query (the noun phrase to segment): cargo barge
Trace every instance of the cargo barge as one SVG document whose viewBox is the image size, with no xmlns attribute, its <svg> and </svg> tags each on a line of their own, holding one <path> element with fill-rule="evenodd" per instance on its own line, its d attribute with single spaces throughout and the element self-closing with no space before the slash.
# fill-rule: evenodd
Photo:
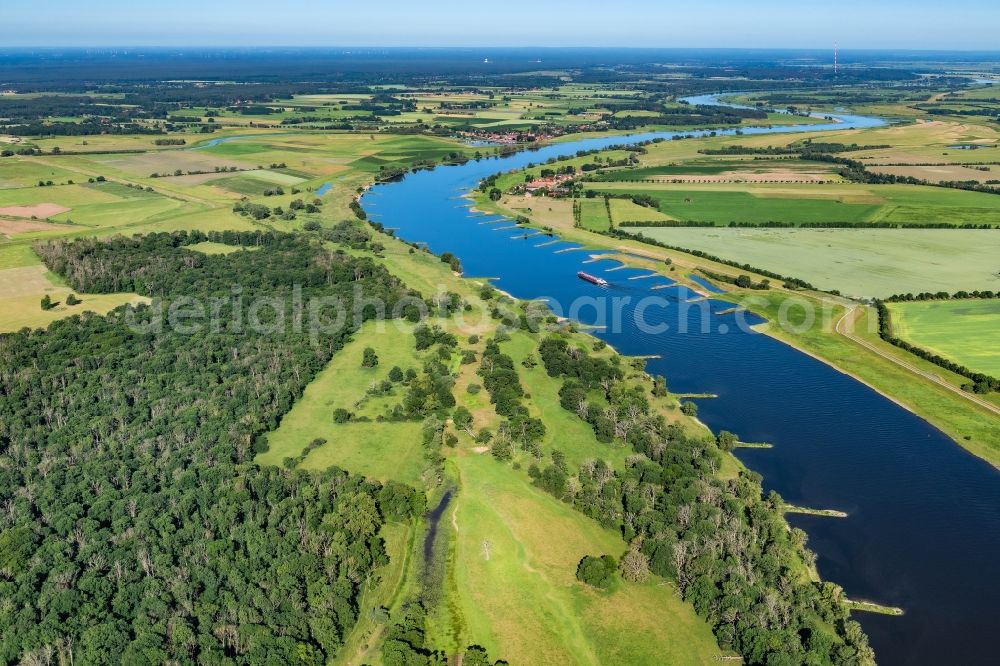
<svg viewBox="0 0 1000 666">
<path fill-rule="evenodd" d="M 578 278 L 596 285 L 604 287 L 608 285 L 608 281 L 602 278 L 597 277 L 581 271 L 577 273 Z"/>
</svg>

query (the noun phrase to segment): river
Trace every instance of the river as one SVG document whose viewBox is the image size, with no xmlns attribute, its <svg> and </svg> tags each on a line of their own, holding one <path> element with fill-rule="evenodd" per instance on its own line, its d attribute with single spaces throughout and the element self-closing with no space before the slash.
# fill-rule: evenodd
<svg viewBox="0 0 1000 666">
<path fill-rule="evenodd" d="M 661 356 L 649 362 L 648 371 L 666 376 L 673 392 L 717 394 L 718 398 L 700 401 L 700 418 L 715 431 L 727 429 L 745 441 L 773 443 L 773 449 L 740 449 L 738 456 L 791 504 L 847 511 L 844 519 L 791 515 L 788 522 L 807 531 L 822 578 L 842 584 L 849 596 L 904 608 L 904 617 L 857 613 L 882 664 L 997 663 L 993 613 L 1000 598 L 1000 472 L 968 453 L 934 427 L 850 377 L 774 339 L 734 325 L 738 314 L 714 315 L 732 304 L 712 300 L 696 308 L 682 303 L 695 294 L 678 285 L 652 290 L 669 282 L 665 278 L 630 279 L 650 272 L 628 269 L 606 272 L 618 264 L 592 258 L 565 242 L 539 247 L 547 237 L 526 238 L 499 218 L 475 213 L 461 197 L 489 175 L 576 152 L 659 137 L 669 139 L 675 132 L 587 138 L 500 158 L 490 158 L 410 174 L 400 181 L 372 187 L 361 202 L 371 218 L 395 229 L 402 239 L 426 243 L 434 253 L 450 251 L 460 257 L 467 276 L 496 276 L 495 285 L 519 298 L 545 298 L 555 310 L 587 324 L 599 323 L 594 307 L 568 313 L 567 308 L 582 297 L 630 296 L 621 326 L 594 332 L 624 354 Z M 881 119 L 833 113 L 835 122 L 742 129 L 743 134 L 804 132 L 883 125 Z M 664 300 L 646 312 L 646 321 L 668 324 L 671 329 L 657 333 L 640 330 L 633 320 L 635 300 L 654 294 Z M 611 284 L 607 291 L 575 277 L 580 270 L 604 276 Z"/>
</svg>

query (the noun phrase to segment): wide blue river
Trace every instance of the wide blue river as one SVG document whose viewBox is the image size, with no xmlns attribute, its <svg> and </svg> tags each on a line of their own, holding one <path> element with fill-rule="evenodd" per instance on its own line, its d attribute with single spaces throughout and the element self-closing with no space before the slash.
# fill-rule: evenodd
<svg viewBox="0 0 1000 666">
<path fill-rule="evenodd" d="M 607 326 L 594 332 L 624 354 L 661 356 L 649 362 L 648 371 L 666 376 L 672 391 L 717 394 L 718 398 L 700 401 L 700 418 L 715 431 L 729 429 L 745 441 L 774 443 L 774 449 L 741 449 L 741 460 L 763 476 L 766 489 L 774 489 L 793 504 L 846 511 L 847 519 L 791 515 L 788 520 L 808 533 L 822 577 L 841 584 L 851 598 L 871 600 L 905 609 L 903 617 L 857 613 L 882 664 L 997 664 L 1000 660 L 993 633 L 1000 597 L 1000 474 L 926 422 L 844 374 L 772 338 L 735 325 L 738 314 L 715 314 L 732 306 L 723 302 L 684 303 L 695 294 L 647 271 L 615 268 L 620 265 L 540 235 L 527 238 L 507 220 L 474 212 L 462 196 L 488 175 L 582 150 L 660 137 L 670 139 L 671 133 L 592 138 L 410 174 L 402 180 L 372 188 L 361 201 L 369 215 L 409 241 L 426 243 L 433 252 L 451 251 L 461 258 L 466 275 L 492 277 L 499 288 L 523 299 L 545 298 L 558 313 L 586 323 Z M 838 122 L 743 129 L 744 134 L 803 132 L 881 125 L 880 119 L 836 114 Z M 606 290 L 576 278 L 578 270 L 602 276 L 611 283 Z M 609 313 L 613 302 L 620 309 L 619 323 Z M 643 312 L 644 328 L 636 323 L 637 308 Z M 711 97 L 690 100 L 699 103 L 716 103 Z"/>
</svg>

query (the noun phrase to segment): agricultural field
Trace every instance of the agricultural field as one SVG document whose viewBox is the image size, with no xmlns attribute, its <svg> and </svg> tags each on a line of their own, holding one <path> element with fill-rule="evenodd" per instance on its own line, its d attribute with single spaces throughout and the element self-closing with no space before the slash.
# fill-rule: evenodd
<svg viewBox="0 0 1000 666">
<path fill-rule="evenodd" d="M 683 163 L 612 171 L 601 176 L 600 180 L 615 182 L 634 182 L 643 181 L 675 183 L 729 183 L 733 182 L 748 183 L 812 184 L 816 183 L 843 182 L 833 166 L 790 159 L 727 159 L 721 158 L 711 158 L 692 159 Z"/>
<path fill-rule="evenodd" d="M 594 231 L 606 231 L 610 226 L 610 222 L 608 214 L 608 210 L 603 199 L 598 198 L 596 199 L 579 199 L 580 215 L 580 224 L 582 228 Z"/>
<path fill-rule="evenodd" d="M 966 366 L 973 371 L 1000 377 L 1000 348 L 997 344 L 997 333 L 1000 329 L 1000 303 L 996 300 L 949 300 L 945 301 L 918 301 L 887 304 L 890 309 L 893 333 L 898 337 L 917 346 Z"/>
<path fill-rule="evenodd" d="M 382 165 L 396 166 L 422 160 L 436 161 L 463 147 L 448 139 L 388 135 L 314 134 L 295 135 L 242 130 L 237 141 L 206 142 L 168 150 L 155 150 L 147 137 L 144 153 L 69 154 L 0 158 L 0 270 L 15 268 L 42 272 L 28 280 L 6 273 L 18 292 L 3 295 L 2 330 L 16 330 L 24 326 L 43 326 L 56 319 L 89 310 L 102 313 L 134 299 L 133 295 L 80 295 L 85 303 L 70 307 L 61 304 L 69 290 L 38 277 L 45 273 L 30 247 L 35 241 L 62 237 L 125 234 L 156 231 L 248 229 L 256 227 L 252 219 L 232 212 L 233 203 L 246 196 L 286 210 L 294 199 L 313 198 L 324 185 L 323 201 L 328 203 L 322 214 L 299 214 L 295 220 L 273 220 L 275 229 L 298 229 L 309 219 L 344 219 L 354 216 L 347 207 L 357 188 L 369 181 Z M 38 303 L 47 293 L 61 305 L 43 312 Z M 261 197 L 266 189 L 282 187 L 285 195 Z M 52 186 L 38 187 L 37 180 L 53 180 Z M 239 169 L 234 173 L 219 173 L 224 169 Z"/>
<path fill-rule="evenodd" d="M 901 225 L 947 223 L 1000 225 L 1000 197 L 991 194 L 917 185 L 876 185 L 845 183 L 827 185 L 739 184 L 669 184 L 595 183 L 587 185 L 600 193 L 646 195 L 657 201 L 661 212 L 675 219 L 708 222 L 721 226 L 734 222 L 764 224 L 771 221 L 796 224 L 823 223 L 889 223 Z"/>
<path fill-rule="evenodd" d="M 626 185 L 616 183 L 595 188 L 599 193 L 639 195 L 649 196 L 659 204 L 646 219 L 655 220 L 657 212 L 678 220 L 713 223 L 719 226 L 725 226 L 732 222 L 763 224 L 774 221 L 799 224 L 836 221 L 850 224 L 860 222 L 872 217 L 878 208 L 874 203 L 864 203 L 873 200 L 871 193 L 853 188 L 815 188 L 805 191 L 801 188 L 756 185 L 738 189 L 730 185 L 706 186 L 646 185 Z"/>
<path fill-rule="evenodd" d="M 879 229 L 826 229 L 642 228 L 643 235 L 677 247 L 702 251 L 729 260 L 748 264 L 807 281 L 821 289 L 838 290 L 846 295 L 860 297 L 884 297 L 898 293 L 929 291 L 997 290 L 1000 286 L 1000 233 L 995 230 Z"/>
<path fill-rule="evenodd" d="M 669 215 L 665 214 L 658 210 L 637 204 L 629 200 L 613 199 L 608 201 L 607 205 L 610 210 L 610 219 L 614 225 L 621 225 L 625 223 L 637 221 L 667 221 L 675 219 Z"/>
</svg>

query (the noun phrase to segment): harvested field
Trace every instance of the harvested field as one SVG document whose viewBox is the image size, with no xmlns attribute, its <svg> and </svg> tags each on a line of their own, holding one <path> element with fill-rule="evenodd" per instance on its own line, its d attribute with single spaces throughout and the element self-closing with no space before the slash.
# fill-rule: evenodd
<svg viewBox="0 0 1000 666">
<path fill-rule="evenodd" d="M 38 203 L 38 204 L 15 206 L 0 207 L 0 215 L 23 218 L 36 218 L 43 219 L 69 211 L 70 209 L 60 205 L 52 203 Z"/>
<path fill-rule="evenodd" d="M 71 225 L 64 225 L 32 220 L 10 220 L 0 218 L 0 235 L 8 236 L 12 236 L 17 234 L 38 231 L 54 231 L 62 229 L 69 229 Z"/>
<path fill-rule="evenodd" d="M 766 170 L 727 170 L 714 175 L 696 174 L 677 174 L 656 176 L 649 179 L 658 182 L 697 183 L 748 183 L 805 184 L 835 182 L 841 182 L 841 178 L 828 170 L 806 171 L 795 169 L 768 169 Z"/>
<path fill-rule="evenodd" d="M 504 205 L 509 208 L 528 217 L 535 223 L 559 229 L 572 228 L 573 222 L 572 199 L 553 199 L 541 197 L 509 196 L 504 199 Z"/>
<path fill-rule="evenodd" d="M 976 181 L 982 183 L 988 180 L 998 179 L 1000 172 L 1000 166 L 988 167 L 990 171 L 984 171 L 974 168 L 957 165 L 942 165 L 938 166 L 871 166 L 868 170 L 878 173 L 917 178 L 933 182 L 954 181 Z"/>
</svg>

